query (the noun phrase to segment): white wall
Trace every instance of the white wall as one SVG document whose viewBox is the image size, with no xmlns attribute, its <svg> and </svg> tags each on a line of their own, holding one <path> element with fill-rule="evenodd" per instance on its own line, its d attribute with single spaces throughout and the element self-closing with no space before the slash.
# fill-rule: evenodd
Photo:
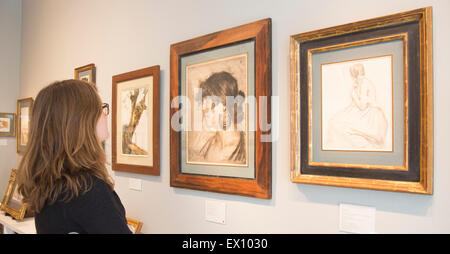
<svg viewBox="0 0 450 254">
<path fill-rule="evenodd" d="M 20 58 L 20 43 L 21 21 L 21 0 L 0 0 L 0 113 L 17 113 L 17 101 L 19 88 L 20 68 L 19 64 Z M 14 160 L 16 152 L 16 137 L 0 137 L 0 203 L 4 195 L 12 168 L 16 167 L 16 160 Z"/>
<path fill-rule="evenodd" d="M 358 204 L 376 207 L 376 232 L 381 233 L 450 233 L 450 199 L 448 195 L 450 191 L 449 150 L 446 144 L 450 141 L 449 98 L 449 50 L 450 0 L 385 0 L 371 1 L 351 0 L 279 1 L 259 0 L 244 1 L 238 0 L 219 1 L 203 0 L 194 1 L 106 0 L 39 0 L 23 0 L 20 97 L 35 96 L 42 87 L 55 80 L 72 78 L 74 68 L 90 63 L 95 63 L 97 67 L 97 85 L 104 100 L 111 103 L 111 76 L 153 65 L 161 65 L 161 176 L 155 177 L 113 172 L 116 182 L 116 189 L 126 208 L 128 216 L 144 221 L 143 233 L 338 233 L 338 208 L 340 203 Z M 433 5 L 434 23 L 435 147 L 435 187 L 433 196 L 294 184 L 289 181 L 289 35 Z M 170 44 L 261 19 L 272 17 L 273 95 L 281 97 L 280 109 L 272 115 L 278 118 L 280 128 L 274 131 L 280 135 L 278 141 L 273 143 L 273 196 L 271 200 L 265 200 L 175 188 L 169 186 L 170 175 L 169 170 L 169 101 L 170 81 L 169 50 Z M 218 200 L 227 204 L 227 222 L 225 226 L 204 221 L 205 200 Z M 143 179 L 143 192 L 128 189 L 129 177 Z M 111 147 L 110 141 L 107 145 L 107 152 L 110 159 Z"/>
</svg>

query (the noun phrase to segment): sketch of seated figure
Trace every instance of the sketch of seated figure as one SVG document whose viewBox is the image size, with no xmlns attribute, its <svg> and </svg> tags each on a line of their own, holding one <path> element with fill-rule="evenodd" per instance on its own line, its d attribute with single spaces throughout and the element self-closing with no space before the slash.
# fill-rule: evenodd
<svg viewBox="0 0 450 254">
<path fill-rule="evenodd" d="M 377 104 L 376 97 L 376 86 L 366 77 L 364 65 L 360 62 L 349 67 L 350 75 L 353 81 L 351 92 L 351 103 L 346 107 L 334 114 L 328 124 L 328 130 L 327 146 L 333 150 L 382 150 L 386 148 L 386 136 L 388 125 L 388 121 L 382 108 Z"/>
</svg>

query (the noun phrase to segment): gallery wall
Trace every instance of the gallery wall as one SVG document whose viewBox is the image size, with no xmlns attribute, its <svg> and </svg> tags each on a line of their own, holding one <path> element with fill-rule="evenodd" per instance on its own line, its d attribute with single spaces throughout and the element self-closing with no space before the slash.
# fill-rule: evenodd
<svg viewBox="0 0 450 254">
<path fill-rule="evenodd" d="M 185 1 L 173 0 L 160 1 L 142 0 L 58 0 L 22 0 L 22 12 L 19 98 L 35 96 L 39 90 L 53 81 L 73 78 L 74 68 L 92 63 L 97 67 L 97 86 L 104 101 L 111 103 L 111 79 L 113 75 L 159 64 L 161 68 L 161 117 L 160 121 L 161 135 L 161 176 L 147 176 L 109 171 L 115 178 L 115 188 L 127 210 L 127 216 L 145 222 L 142 231 L 146 233 L 339 233 L 339 203 L 376 207 L 376 233 L 450 233 L 450 198 L 450 174 L 448 159 L 450 150 L 447 145 L 450 140 L 450 121 L 448 116 L 450 87 L 449 69 L 450 21 L 450 2 L 446 0 L 384 0 L 372 1 L 350 0 L 291 0 L 270 1 L 266 0 L 230 0 L 226 1 L 194 0 Z M 433 6 L 434 92 L 435 135 L 434 154 L 434 192 L 433 196 L 297 184 L 289 182 L 289 45 L 290 35 L 419 8 Z M 171 44 L 268 17 L 272 18 L 272 94 L 279 97 L 279 105 L 273 105 L 274 139 L 272 146 L 272 199 L 268 200 L 174 188 L 170 187 L 169 113 L 170 105 L 169 99 L 170 83 L 169 48 Z M 211 200 L 226 203 L 226 225 L 212 223 L 205 220 L 205 202 Z M 142 183 L 141 191 L 130 189 L 130 182 L 136 179 Z M 5 98 L 4 75 L 0 75 L 2 92 L 1 99 Z M 106 145 L 107 156 L 111 160 L 111 140 Z M 5 107 L 14 109 L 16 101 L 7 96 L 11 101 Z M 9 45 L 1 43 L 1 52 Z M 5 171 L 2 167 L 2 180 Z"/>
<path fill-rule="evenodd" d="M 21 16 L 21 1 L 11 0 L 1 0 L 0 3 L 0 113 L 16 113 L 17 109 L 16 106 L 19 90 L 20 67 L 19 63 L 20 59 Z M 0 199 L 2 199 L 7 187 L 8 181 L 12 168 L 16 167 L 16 162 L 15 158 L 16 150 L 16 137 L 0 137 Z"/>
</svg>

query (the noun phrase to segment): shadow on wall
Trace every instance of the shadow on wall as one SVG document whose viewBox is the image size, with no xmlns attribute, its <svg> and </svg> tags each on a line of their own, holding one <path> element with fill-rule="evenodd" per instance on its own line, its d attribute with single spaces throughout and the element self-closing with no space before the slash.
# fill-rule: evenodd
<svg viewBox="0 0 450 254">
<path fill-rule="evenodd" d="M 116 171 L 112 171 L 114 172 L 114 176 L 118 177 L 127 178 L 139 179 L 145 181 L 156 183 L 162 183 L 162 181 L 161 176 L 146 175 L 142 174 L 137 174 L 126 172 Z"/>
<path fill-rule="evenodd" d="M 389 212 L 413 215 L 420 216 L 424 216 L 428 214 L 433 202 L 433 196 L 429 195 L 379 191 L 338 187 L 325 186 L 302 184 L 296 184 L 296 192 L 291 191 L 290 199 L 293 201 L 301 201 L 325 204 L 334 205 L 338 205 L 342 203 L 374 207 L 378 210 Z"/>
<path fill-rule="evenodd" d="M 275 196 L 272 188 L 272 199 L 263 199 L 251 197 L 248 197 L 237 195 L 226 194 L 210 192 L 195 190 L 179 188 L 170 187 L 173 192 L 177 195 L 185 195 L 197 198 L 204 199 L 210 199 L 223 202 L 227 202 L 227 201 L 247 203 L 248 204 L 259 205 L 275 207 Z"/>
</svg>

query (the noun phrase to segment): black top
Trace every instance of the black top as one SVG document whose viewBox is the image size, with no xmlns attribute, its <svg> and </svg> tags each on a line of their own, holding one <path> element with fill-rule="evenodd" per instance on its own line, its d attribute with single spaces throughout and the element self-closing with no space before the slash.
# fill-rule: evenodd
<svg viewBox="0 0 450 254">
<path fill-rule="evenodd" d="M 40 213 L 35 213 L 35 225 L 38 234 L 65 234 L 69 233 L 92 234 L 131 234 L 126 221 L 125 210 L 116 192 L 112 190 L 106 182 L 96 177 L 91 177 L 92 183 L 92 187 L 89 191 L 74 198 L 68 202 L 58 201 L 51 205 L 44 206 Z"/>
</svg>

